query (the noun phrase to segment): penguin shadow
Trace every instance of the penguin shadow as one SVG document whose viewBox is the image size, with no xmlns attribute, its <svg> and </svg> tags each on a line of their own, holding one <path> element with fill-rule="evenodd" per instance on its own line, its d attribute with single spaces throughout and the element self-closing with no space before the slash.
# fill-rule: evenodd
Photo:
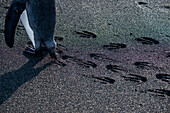
<svg viewBox="0 0 170 113">
<path fill-rule="evenodd" d="M 42 70 L 46 69 L 46 68 L 54 63 L 54 61 L 47 63 L 42 66 L 35 68 L 33 67 L 37 64 L 43 60 L 43 59 L 47 54 L 42 57 L 36 57 L 25 54 L 23 55 L 28 58 L 29 58 L 29 61 L 20 68 L 16 70 L 6 73 L 2 75 L 0 75 L 0 106 L 4 102 L 9 98 L 12 96 L 12 95 L 20 86 L 29 81 L 38 75 Z"/>
</svg>

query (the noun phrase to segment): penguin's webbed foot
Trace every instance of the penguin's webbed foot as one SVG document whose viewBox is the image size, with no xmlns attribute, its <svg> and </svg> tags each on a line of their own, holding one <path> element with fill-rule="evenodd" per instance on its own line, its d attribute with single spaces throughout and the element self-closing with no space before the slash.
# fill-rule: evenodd
<svg viewBox="0 0 170 113">
<path fill-rule="evenodd" d="M 49 53 L 51 57 L 51 58 L 55 59 L 59 59 L 59 57 L 55 50 L 55 48 L 51 48 L 53 49 L 49 49 Z"/>
<path fill-rule="evenodd" d="M 27 47 L 26 49 L 25 47 L 24 53 L 26 53 L 30 54 L 35 55 L 35 50 L 29 47 Z"/>
<path fill-rule="evenodd" d="M 37 51 L 35 49 L 28 47 L 24 50 L 24 53 L 29 54 L 31 55 L 40 57 L 43 56 L 42 51 L 41 49 Z"/>
<path fill-rule="evenodd" d="M 51 58 L 56 59 L 57 59 L 57 55 L 56 52 L 50 52 L 50 54 Z"/>
</svg>

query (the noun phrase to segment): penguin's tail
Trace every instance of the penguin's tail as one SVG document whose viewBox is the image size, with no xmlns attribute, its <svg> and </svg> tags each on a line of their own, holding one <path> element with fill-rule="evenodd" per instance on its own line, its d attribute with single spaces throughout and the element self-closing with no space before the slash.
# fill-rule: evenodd
<svg viewBox="0 0 170 113">
<path fill-rule="evenodd" d="M 6 44 L 11 48 L 13 47 L 14 41 L 15 32 L 18 22 L 20 18 L 20 16 L 25 9 L 26 8 L 26 4 L 25 0 L 13 0 L 13 2 L 11 4 L 6 16 L 5 23 L 5 27 L 4 31 Z"/>
</svg>

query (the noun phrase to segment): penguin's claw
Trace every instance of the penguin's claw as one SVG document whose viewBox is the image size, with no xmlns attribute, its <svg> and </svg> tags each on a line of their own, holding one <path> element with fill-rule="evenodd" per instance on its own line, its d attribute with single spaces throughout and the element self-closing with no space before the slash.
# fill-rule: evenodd
<svg viewBox="0 0 170 113">
<path fill-rule="evenodd" d="M 50 53 L 51 58 L 56 59 L 57 59 L 57 55 L 54 51 L 53 53 Z"/>
</svg>

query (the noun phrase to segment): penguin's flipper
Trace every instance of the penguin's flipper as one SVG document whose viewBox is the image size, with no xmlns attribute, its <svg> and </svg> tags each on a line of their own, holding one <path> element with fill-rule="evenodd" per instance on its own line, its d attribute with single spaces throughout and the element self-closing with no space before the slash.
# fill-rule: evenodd
<svg viewBox="0 0 170 113">
<path fill-rule="evenodd" d="M 13 47 L 14 42 L 14 38 L 15 32 L 18 22 L 20 18 L 20 16 L 25 9 L 26 8 L 26 4 L 25 0 L 13 0 L 13 2 L 11 4 L 6 16 L 5 23 L 5 29 L 4 31 L 6 44 L 11 48 Z"/>
</svg>

